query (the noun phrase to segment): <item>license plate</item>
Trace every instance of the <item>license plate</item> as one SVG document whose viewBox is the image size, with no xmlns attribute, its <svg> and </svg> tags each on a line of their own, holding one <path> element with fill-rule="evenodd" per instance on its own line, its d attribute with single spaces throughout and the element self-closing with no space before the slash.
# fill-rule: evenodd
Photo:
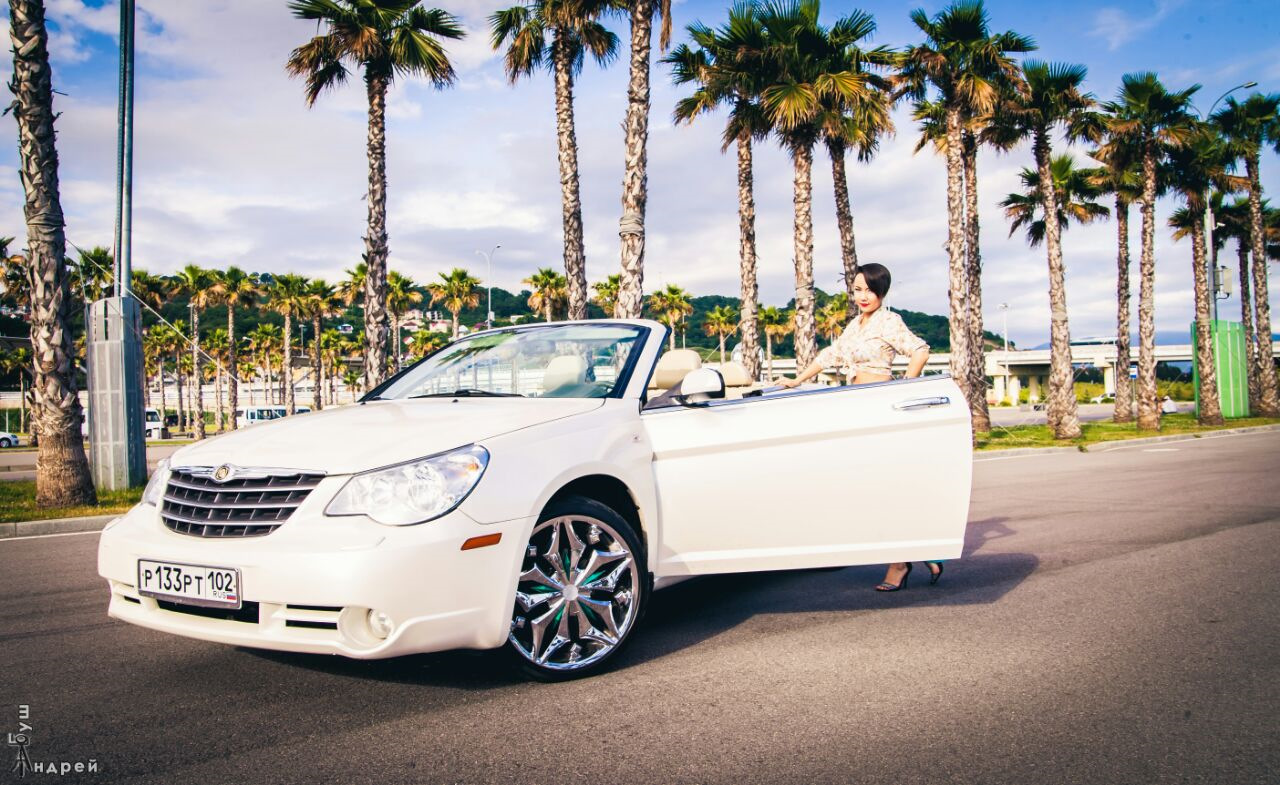
<svg viewBox="0 0 1280 785">
<path fill-rule="evenodd" d="M 154 561 L 140 559 L 137 564 L 138 578 L 138 594 L 196 606 L 241 608 L 240 581 L 239 569 Z"/>
</svg>

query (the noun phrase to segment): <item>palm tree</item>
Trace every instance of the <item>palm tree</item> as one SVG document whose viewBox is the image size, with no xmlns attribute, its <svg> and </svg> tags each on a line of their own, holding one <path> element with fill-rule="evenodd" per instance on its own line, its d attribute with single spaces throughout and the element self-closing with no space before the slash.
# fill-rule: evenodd
<svg viewBox="0 0 1280 785">
<path fill-rule="evenodd" d="M 859 67 L 867 58 L 855 43 L 875 29 L 873 20 L 862 12 L 854 12 L 827 28 L 819 24 L 820 0 L 793 0 L 765 5 L 758 12 L 764 35 L 765 47 L 761 57 L 769 84 L 760 92 L 764 110 L 782 145 L 788 150 L 794 165 L 794 186 L 795 344 L 798 367 L 810 364 L 816 355 L 815 294 L 813 280 L 812 186 L 813 149 L 823 130 L 823 122 L 833 107 L 870 106 L 878 101 L 871 75 Z"/>
<path fill-rule="evenodd" d="M 229 407 L 233 414 L 229 426 L 234 431 L 238 426 L 234 413 L 238 407 L 238 385 L 239 381 L 237 352 L 238 344 L 235 331 L 235 312 L 237 308 L 255 307 L 263 293 L 262 289 L 258 281 L 237 266 L 229 266 L 226 270 L 214 272 L 213 290 L 218 302 L 227 305 L 227 324 L 228 368 L 230 372 L 228 381 Z"/>
<path fill-rule="evenodd" d="M 210 331 L 204 342 L 204 349 L 215 363 L 216 431 L 221 432 L 225 430 L 224 403 L 222 392 L 222 383 L 224 372 L 229 356 L 229 342 L 227 330 L 221 328 L 217 328 Z M 234 409 L 232 409 L 232 420 L 234 420 Z"/>
<path fill-rule="evenodd" d="M 409 345 L 411 354 L 415 360 L 419 360 L 447 344 L 449 340 L 448 335 L 423 329 L 414 333 L 410 340 Z"/>
<path fill-rule="evenodd" d="M 1096 170 L 1077 168 L 1071 155 L 1066 153 L 1053 156 L 1050 169 L 1053 180 L 1060 231 L 1066 231 L 1071 220 L 1082 225 L 1109 216 L 1109 209 L 1095 201 L 1102 193 L 1093 180 Z M 1045 240 L 1047 229 L 1044 217 L 1044 197 L 1038 170 L 1024 168 L 1019 176 L 1025 190 L 1021 193 L 1011 193 L 1000 204 L 1011 223 L 1009 236 L 1021 229 L 1025 229 L 1030 247 L 1039 247 Z"/>
<path fill-rule="evenodd" d="M 668 284 L 665 288 L 651 294 L 648 299 L 648 307 L 656 316 L 658 320 L 670 328 L 670 350 L 675 348 L 674 340 L 677 330 L 681 329 L 687 316 L 693 313 L 693 307 L 688 294 L 683 288 L 673 284 Z"/>
<path fill-rule="evenodd" d="M 195 440 L 205 439 L 205 431 L 203 401 L 203 383 L 201 369 L 199 323 L 200 311 L 217 301 L 217 291 L 213 287 L 214 280 L 208 271 L 193 264 L 188 264 L 172 277 L 173 292 L 187 297 L 191 315 L 191 328 L 190 341 L 195 389 L 194 394 Z"/>
<path fill-rule="evenodd" d="M 1133 386 L 1129 377 L 1130 357 L 1130 262 L 1129 239 L 1129 206 L 1141 200 L 1142 182 L 1139 164 L 1140 152 L 1115 139 L 1089 154 L 1104 166 L 1089 170 L 1090 183 L 1099 189 L 1099 194 L 1110 194 L 1114 195 L 1117 232 L 1117 312 L 1115 397 L 1113 421 L 1119 423 L 1131 422 L 1133 418 Z"/>
<path fill-rule="evenodd" d="M 1252 254 L 1253 306 L 1256 312 L 1256 329 L 1253 348 L 1254 362 L 1259 383 L 1259 404 L 1255 413 L 1267 417 L 1280 417 L 1280 390 L 1277 385 L 1272 345 L 1264 214 L 1260 176 L 1260 156 L 1263 145 L 1268 142 L 1280 153 L 1280 94 L 1254 93 L 1243 102 L 1238 102 L 1232 97 L 1227 97 L 1227 105 L 1213 116 L 1213 122 L 1231 142 L 1236 156 L 1245 160 L 1249 191 L 1248 195 L 1250 232 L 1249 239 Z M 1243 285 L 1240 297 L 1246 297 Z"/>
<path fill-rule="evenodd" d="M 770 382 L 774 379 L 772 361 L 772 346 L 773 340 L 783 338 L 794 331 L 794 315 L 783 309 L 771 306 L 759 308 L 759 317 L 766 339 L 766 375 Z"/>
<path fill-rule="evenodd" d="M 422 302 L 424 296 L 411 279 L 393 270 L 388 276 L 387 297 L 387 307 L 391 317 L 394 352 L 393 361 L 397 372 L 402 368 L 403 344 L 401 333 L 402 319 L 412 306 Z"/>
<path fill-rule="evenodd" d="M 449 274 L 439 273 L 441 281 L 428 283 L 427 288 L 432 306 L 440 302 L 452 315 L 452 338 L 456 339 L 459 334 L 459 315 L 463 310 L 477 307 L 479 303 L 481 281 L 473 277 L 463 268 L 454 268 Z"/>
<path fill-rule="evenodd" d="M 1222 204 L 1221 194 L 1215 193 L 1212 210 L 1217 229 L 1214 234 L 1215 252 L 1229 239 L 1236 241 L 1239 273 L 1239 296 L 1243 331 L 1246 338 L 1246 347 L 1250 413 L 1261 412 L 1261 364 L 1258 359 L 1260 341 L 1254 318 L 1255 303 L 1252 296 L 1250 255 L 1252 244 L 1252 220 L 1248 197 L 1238 197 L 1229 204 Z M 1264 198 L 1261 204 L 1264 228 L 1264 244 L 1268 262 L 1280 259 L 1280 211 L 1270 208 Z"/>
<path fill-rule="evenodd" d="M 818 310 L 817 321 L 819 333 L 830 342 L 834 342 L 843 330 L 850 317 L 847 294 L 842 292 L 830 298 L 827 303 Z"/>
<path fill-rule="evenodd" d="M 1170 152 L 1171 186 L 1182 198 L 1185 204 L 1185 214 L 1172 216 L 1169 223 L 1176 229 L 1175 239 L 1190 234 L 1192 245 L 1198 390 L 1197 411 L 1201 425 L 1221 425 L 1224 421 L 1221 410 L 1212 335 L 1212 299 L 1215 295 L 1208 279 L 1208 255 L 1205 223 L 1207 204 L 1206 195 L 1212 187 L 1224 192 L 1244 190 L 1248 185 L 1247 180 L 1228 174 L 1227 168 L 1235 163 L 1226 142 L 1214 129 L 1206 124 L 1197 124 L 1196 132 L 1186 143 Z"/>
<path fill-rule="evenodd" d="M 721 368 L 725 363 L 725 340 L 728 335 L 732 335 L 738 328 L 738 315 L 735 308 L 724 305 L 712 308 L 707 314 L 703 324 L 704 331 L 709 336 L 715 336 L 719 339 L 720 359 Z"/>
<path fill-rule="evenodd" d="M 1156 382 L 1154 299 L 1155 256 L 1154 251 L 1157 172 L 1168 151 L 1185 143 L 1192 133 L 1191 98 L 1199 89 L 1199 84 L 1178 92 L 1169 92 L 1152 72 L 1125 74 L 1117 99 L 1105 105 L 1105 124 L 1110 144 L 1130 146 L 1140 152 L 1142 177 L 1141 213 L 1142 217 L 1142 246 L 1140 266 L 1139 323 L 1139 348 L 1137 394 L 1137 425 L 1140 430 L 1157 430 L 1160 420 Z"/>
<path fill-rule="evenodd" d="M 158 340 L 168 354 L 172 354 L 176 396 L 175 409 L 178 431 L 185 431 L 188 422 L 184 401 L 182 363 L 183 351 L 188 343 L 186 322 L 179 319 L 173 321 L 170 326 L 154 328 L 162 333 Z M 163 363 L 160 371 L 163 375 Z"/>
<path fill-rule="evenodd" d="M 755 54 L 764 48 L 764 32 L 753 2 L 740 2 L 730 9 L 728 22 L 716 31 L 698 22 L 686 28 L 697 49 L 680 44 L 663 60 L 672 66 L 673 82 L 695 85 L 695 94 L 679 101 L 674 112 L 674 122 L 691 122 L 697 117 L 723 106 L 728 107 L 728 118 L 723 135 L 722 153 L 732 144 L 736 146 L 739 224 L 740 298 L 741 308 L 739 329 L 743 363 L 750 378 L 759 378 L 759 327 L 757 317 L 758 296 L 753 163 L 753 141 L 764 140 L 769 130 L 769 122 L 760 103 L 760 93 L 765 86 L 765 69 L 761 67 Z"/>
<path fill-rule="evenodd" d="M 551 268 L 540 268 L 536 273 L 521 282 L 531 287 L 532 292 L 528 300 L 529 307 L 535 311 L 542 311 L 546 322 L 552 321 L 554 309 L 563 304 L 566 297 L 566 278 Z"/>
<path fill-rule="evenodd" d="M 25 431 L 27 419 L 27 378 L 33 371 L 31 360 L 31 349 L 22 347 L 0 354 L 0 369 L 5 373 L 17 372 L 20 388 L 19 407 L 20 411 L 18 427 L 18 431 Z"/>
<path fill-rule="evenodd" d="M 364 377 L 360 370 L 353 368 L 349 368 L 343 372 L 343 381 L 347 389 L 352 392 L 352 399 L 355 399 L 355 393 L 359 391 Z"/>
<path fill-rule="evenodd" d="M 352 268 L 345 271 L 346 277 L 336 285 L 336 291 L 343 304 L 349 307 L 361 300 L 366 286 L 367 274 L 367 265 L 364 261 Z"/>
<path fill-rule="evenodd" d="M 282 341 L 282 331 L 279 326 L 269 323 L 261 323 L 247 336 L 250 349 L 257 357 L 259 365 L 265 371 L 266 389 L 266 397 L 265 404 L 270 405 L 276 403 L 275 389 L 272 372 L 272 357 Z M 272 291 L 268 291 L 268 296 L 272 295 Z"/>
<path fill-rule="evenodd" d="M 70 285 L 73 293 L 82 295 L 84 303 L 90 303 L 111 295 L 114 285 L 114 261 L 110 250 L 101 246 L 95 246 L 89 249 L 78 249 L 77 258 L 72 264 Z"/>
<path fill-rule="evenodd" d="M 292 368 L 292 340 L 293 318 L 307 315 L 307 294 L 308 282 L 306 278 L 295 274 L 278 275 L 268 292 L 268 308 L 284 316 L 282 373 L 284 388 L 284 405 L 288 414 L 292 415 L 296 412 L 294 384 Z M 382 372 L 377 372 L 380 378 Z"/>
<path fill-rule="evenodd" d="M 621 255 L 620 296 L 631 318 L 639 317 L 642 294 L 645 234 L 644 225 L 647 202 L 647 143 L 650 102 L 650 61 L 653 15 L 659 12 L 663 19 L 660 37 L 660 48 L 665 51 L 671 40 L 671 0 L 624 0 L 622 4 L 630 14 L 631 35 L 628 104 L 625 122 L 624 160 L 625 164 L 620 225 Z"/>
<path fill-rule="evenodd" d="M 17 121 L 21 174 L 25 198 L 24 211 L 27 227 L 31 344 L 33 352 L 33 432 L 38 435 L 38 455 L 36 465 L 36 504 L 42 507 L 95 504 L 96 497 L 80 432 L 81 410 L 75 377 L 65 256 L 65 236 L 60 199 L 47 33 L 43 0 L 10 0 L 11 17 L 10 28 L 14 64 L 10 87 L 15 97 L 10 107 Z"/>
<path fill-rule="evenodd" d="M 365 369 L 369 384 L 380 384 L 386 370 L 385 353 L 388 330 L 385 306 L 387 269 L 385 107 L 388 88 L 396 76 L 425 76 L 438 90 L 454 84 L 455 72 L 440 39 L 461 39 L 465 33 L 453 16 L 441 10 L 423 8 L 418 0 L 290 0 L 289 6 L 295 16 L 324 26 L 324 31 L 293 51 L 286 66 L 289 75 L 306 79 L 306 104 L 311 107 L 324 91 L 342 86 L 349 74 L 349 68 L 363 69 L 368 105 L 368 226 L 365 238 L 366 285 L 364 295 L 364 324 L 367 340 Z"/>
<path fill-rule="evenodd" d="M 324 366 L 322 362 L 322 319 L 333 317 L 340 312 L 342 304 L 341 300 L 334 286 L 320 279 L 312 279 L 308 285 L 305 296 L 305 314 L 311 318 L 313 330 L 312 351 L 312 367 L 313 383 L 312 410 L 317 411 L 323 408 L 322 391 L 324 384 Z M 390 273 L 388 283 L 389 293 L 395 290 L 394 277 L 398 274 Z"/>
<path fill-rule="evenodd" d="M 1029 61 L 1022 64 L 1026 91 L 1012 93 L 1001 105 L 1000 134 L 1006 139 L 1030 138 L 1037 170 L 1044 242 L 1047 249 L 1051 316 L 1051 346 L 1047 420 L 1056 439 L 1075 439 L 1081 435 L 1074 386 L 1065 283 L 1065 273 L 1060 242 L 1062 210 L 1070 210 L 1069 198 L 1058 196 L 1056 174 L 1052 171 L 1053 157 L 1051 134 L 1059 127 L 1065 128 L 1068 138 L 1079 138 L 1096 126 L 1093 97 L 1081 90 L 1088 69 L 1080 65 Z M 1079 186 L 1094 191 L 1082 177 Z M 1068 159 L 1064 164 L 1068 170 L 1072 166 Z"/>
<path fill-rule="evenodd" d="M 617 317 L 616 309 L 621 283 L 621 275 L 609 275 L 606 280 L 592 284 L 592 290 L 596 293 L 591 301 L 603 310 L 608 317 Z"/>
<path fill-rule="evenodd" d="M 568 319 L 585 319 L 588 299 L 573 99 L 573 85 L 588 52 L 602 67 L 615 58 L 618 46 L 618 37 L 597 21 L 603 13 L 615 7 L 615 0 L 533 0 L 495 13 L 490 16 L 492 48 L 497 50 L 508 44 L 504 57 L 506 74 L 512 84 L 542 67 L 548 68 L 554 76 L 564 241 L 564 260 L 567 279 Z"/>
<path fill-rule="evenodd" d="M 977 250 L 977 219 L 970 207 L 976 200 L 976 157 L 970 163 L 970 186 L 966 186 L 966 133 L 978 119 L 990 116 L 1003 96 L 1023 90 L 1019 69 L 1009 54 L 1033 51 L 1036 44 L 1029 38 L 1010 31 L 992 34 L 988 15 L 981 0 L 957 0 L 930 19 L 923 9 L 912 11 L 911 20 L 925 34 L 926 42 L 911 46 L 902 54 L 898 94 L 923 103 L 932 89 L 939 109 L 947 174 L 949 331 L 951 374 L 963 390 L 970 407 L 975 432 L 989 429 L 983 361 L 979 361 L 981 325 L 971 323 L 980 317 L 980 257 Z M 971 190 L 972 200 L 965 196 Z"/>
</svg>

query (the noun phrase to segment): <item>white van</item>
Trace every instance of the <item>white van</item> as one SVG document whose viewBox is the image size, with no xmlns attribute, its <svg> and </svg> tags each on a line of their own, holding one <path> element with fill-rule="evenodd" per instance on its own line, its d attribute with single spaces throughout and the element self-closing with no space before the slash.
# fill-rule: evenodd
<svg viewBox="0 0 1280 785">
<path fill-rule="evenodd" d="M 235 410 L 237 427 L 241 428 L 267 421 L 286 417 L 286 408 L 282 406 L 252 406 Z M 310 412 L 310 408 L 306 406 L 295 406 L 296 413 L 300 414 Z"/>
<path fill-rule="evenodd" d="M 144 409 L 145 439 L 152 440 L 169 439 L 170 435 L 162 420 L 159 410 L 152 408 Z M 82 416 L 81 423 L 81 433 L 83 438 L 87 439 L 89 435 L 88 416 Z"/>
</svg>

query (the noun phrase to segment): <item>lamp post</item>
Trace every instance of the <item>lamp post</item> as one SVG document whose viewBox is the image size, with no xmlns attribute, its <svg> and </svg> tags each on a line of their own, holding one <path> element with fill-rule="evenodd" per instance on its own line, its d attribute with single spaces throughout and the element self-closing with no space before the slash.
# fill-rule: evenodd
<svg viewBox="0 0 1280 785">
<path fill-rule="evenodd" d="M 493 255 L 502 246 L 499 244 L 493 247 L 487 254 L 479 250 L 474 251 L 476 254 L 486 258 L 487 264 L 487 276 L 486 280 L 487 296 L 487 310 L 486 329 L 493 327 L 494 315 L 492 308 L 492 259 Z"/>
<path fill-rule="evenodd" d="M 1206 187 L 1204 194 L 1205 208 L 1206 262 L 1208 268 L 1208 281 L 1211 289 L 1212 311 L 1212 317 L 1215 322 L 1218 317 L 1218 273 L 1214 249 L 1214 236 L 1215 222 L 1210 197 L 1210 188 Z M 1193 108 L 1202 121 L 1212 117 L 1213 112 L 1219 102 L 1235 91 L 1256 87 L 1258 83 L 1254 81 L 1247 81 L 1226 91 L 1215 100 L 1206 115 L 1200 115 L 1198 109 Z"/>
</svg>

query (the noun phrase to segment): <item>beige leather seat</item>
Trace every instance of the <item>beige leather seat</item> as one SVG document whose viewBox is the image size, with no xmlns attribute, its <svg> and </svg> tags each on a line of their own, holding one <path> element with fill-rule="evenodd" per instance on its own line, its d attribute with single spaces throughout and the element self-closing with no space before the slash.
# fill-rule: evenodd
<svg viewBox="0 0 1280 785">
<path fill-rule="evenodd" d="M 552 359 L 544 372 L 542 397 L 554 397 L 586 383 L 587 364 L 585 358 L 580 355 L 562 355 Z"/>
<path fill-rule="evenodd" d="M 742 364 L 734 361 L 728 361 L 718 368 L 724 380 L 726 391 L 726 398 L 740 398 L 743 393 L 751 389 L 755 384 Z"/>
<path fill-rule="evenodd" d="M 660 357 L 649 383 L 649 390 L 667 390 L 673 387 L 691 371 L 702 367 L 701 356 L 694 350 L 683 349 L 669 350 Z"/>
</svg>

